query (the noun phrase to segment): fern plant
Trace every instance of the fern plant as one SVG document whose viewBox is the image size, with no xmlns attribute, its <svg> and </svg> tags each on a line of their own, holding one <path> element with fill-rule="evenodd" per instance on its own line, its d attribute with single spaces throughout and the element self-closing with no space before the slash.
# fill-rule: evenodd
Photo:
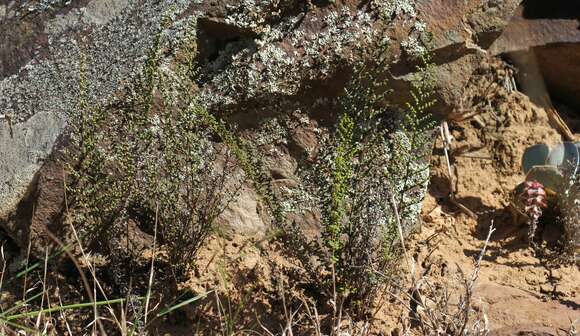
<svg viewBox="0 0 580 336">
<path fill-rule="evenodd" d="M 341 240 L 345 225 L 348 225 L 347 211 L 349 187 L 350 181 L 353 177 L 354 173 L 354 165 L 353 161 L 358 151 L 357 145 L 354 141 L 354 133 L 355 123 L 352 117 L 348 113 L 343 113 L 340 118 L 337 130 L 337 144 L 331 173 L 330 200 L 326 230 L 327 230 L 327 235 L 326 243 L 330 249 L 332 262 L 336 263 L 340 261 L 344 242 Z"/>
<path fill-rule="evenodd" d="M 315 190 L 322 209 L 323 232 L 322 237 L 328 258 L 323 274 L 333 274 L 339 293 L 344 300 L 355 302 L 359 308 L 367 307 L 373 297 L 389 276 L 388 265 L 396 260 L 398 254 L 396 212 L 400 215 L 406 232 L 410 231 L 418 216 L 422 199 L 428 182 L 428 158 L 432 145 L 434 124 L 428 110 L 434 103 L 431 94 L 433 90 L 432 68 L 428 55 L 423 55 L 423 65 L 417 68 L 417 80 L 413 85 L 411 95 L 412 99 L 403 110 L 387 103 L 388 85 L 384 75 L 387 59 L 375 54 L 372 62 L 359 64 L 341 99 L 342 111 L 339 116 L 336 130 L 324 147 L 310 179 L 316 185 Z"/>
<path fill-rule="evenodd" d="M 410 230 L 415 218 L 419 214 L 421 201 L 429 180 L 429 163 L 433 139 L 433 131 L 436 125 L 428 110 L 436 103 L 432 96 L 434 88 L 433 67 L 430 54 L 426 53 L 421 56 L 422 65 L 417 67 L 417 78 L 412 82 L 411 95 L 411 101 L 406 103 L 406 107 L 398 128 L 387 142 L 388 149 L 391 154 L 389 162 L 385 167 L 384 173 L 386 180 L 390 185 L 390 189 L 393 190 L 393 206 L 397 206 L 397 211 L 404 223 L 406 229 Z"/>
<path fill-rule="evenodd" d="M 159 53 L 164 35 L 160 32 L 157 37 L 141 73 L 132 85 L 119 95 L 117 100 L 106 105 L 94 107 L 87 103 L 82 93 L 78 112 L 71 116 L 70 172 L 72 177 L 68 187 L 71 209 L 69 218 L 87 240 L 86 245 L 96 241 L 116 263 L 118 273 L 130 276 L 123 264 L 128 263 L 131 268 L 140 251 L 133 251 L 130 234 L 135 226 L 149 233 L 158 223 L 160 237 L 176 275 L 182 274 L 191 266 L 197 252 L 210 232 L 216 219 L 236 197 L 245 177 L 237 170 L 236 149 L 213 141 L 221 123 L 198 103 L 195 96 L 196 87 L 194 80 L 195 36 L 186 36 L 177 52 L 182 53 L 177 61 L 169 62 Z M 84 82 L 81 68 L 81 92 L 88 90 Z"/>
</svg>

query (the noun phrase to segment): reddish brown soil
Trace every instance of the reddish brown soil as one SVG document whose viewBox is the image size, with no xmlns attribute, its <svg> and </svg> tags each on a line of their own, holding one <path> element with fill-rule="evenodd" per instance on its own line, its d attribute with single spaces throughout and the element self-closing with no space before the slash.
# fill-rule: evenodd
<svg viewBox="0 0 580 336">
<path fill-rule="evenodd" d="M 575 265 L 559 265 L 548 257 L 537 257 L 527 243 L 527 224 L 515 223 L 508 209 L 510 191 L 525 178 L 520 168 L 520 158 L 526 147 L 541 142 L 552 144 L 560 142 L 562 138 L 549 124 L 546 112 L 532 103 L 525 95 L 516 91 L 509 92 L 499 84 L 507 73 L 502 62 L 495 60 L 489 65 L 485 65 L 479 76 L 475 76 L 466 90 L 464 115 L 478 112 L 477 116 L 458 122 L 450 122 L 450 128 L 454 141 L 451 147 L 452 174 L 458 202 L 477 215 L 477 219 L 470 217 L 449 201 L 449 177 L 441 139 L 436 142 L 432 162 L 432 179 L 423 209 L 423 227 L 406 243 L 416 263 L 416 275 L 431 267 L 425 274 L 426 279 L 437 288 L 449 288 L 455 301 L 462 288 L 455 274 L 461 269 L 468 279 L 474 270 L 474 262 L 483 247 L 492 220 L 495 230 L 483 259 L 472 302 L 474 308 L 487 318 L 492 335 L 512 335 L 522 333 L 553 335 L 565 334 L 580 316 L 580 269 Z M 253 324 L 251 314 L 278 331 L 285 317 L 273 318 L 271 314 L 279 314 L 283 301 L 281 297 L 296 293 L 286 293 L 277 283 L 277 278 L 283 274 L 287 275 L 300 267 L 276 252 L 275 246 L 266 241 L 257 244 L 247 237 L 231 236 L 227 237 L 213 237 L 205 250 L 201 252 L 200 273 L 183 285 L 199 291 L 214 289 L 214 302 L 219 294 L 229 300 L 227 304 L 240 306 L 247 327 Z M 370 326 L 371 333 L 381 335 L 403 330 L 408 318 L 408 300 L 401 289 L 399 300 L 387 297 L 383 302 Z M 551 255 L 558 254 L 557 242 L 561 234 L 554 220 L 548 219 L 540 236 L 549 243 L 544 252 Z M 215 305 L 206 309 L 204 318 L 215 316 Z M 189 318 L 200 318 L 199 314 L 192 311 Z M 409 279 L 402 287 L 411 288 Z M 401 267 L 406 270 L 404 260 Z"/>
<path fill-rule="evenodd" d="M 422 230 L 413 240 L 415 253 L 424 259 L 429 247 L 437 246 L 428 259 L 445 270 L 437 276 L 441 284 L 456 266 L 469 273 L 474 269 L 474 259 L 483 246 L 488 231 L 492 221 L 496 230 L 492 236 L 487 252 L 483 259 L 476 294 L 488 318 L 493 334 L 513 334 L 530 331 L 555 335 L 569 329 L 572 321 L 577 320 L 576 327 L 580 325 L 580 271 L 577 265 L 556 265 L 547 257 L 537 258 L 527 243 L 527 224 L 515 223 L 507 207 L 509 203 L 511 190 L 525 178 L 520 169 L 520 157 L 527 146 L 539 143 L 553 144 L 562 141 L 560 136 L 549 124 L 546 112 L 529 101 L 526 96 L 518 92 L 509 92 L 498 86 L 486 91 L 491 78 L 488 74 L 474 79 L 472 85 L 467 88 L 467 96 L 475 101 L 483 98 L 483 102 L 466 112 L 481 112 L 479 116 L 450 124 L 451 133 L 455 139 L 451 149 L 452 172 L 456 187 L 458 202 L 477 214 L 478 220 L 466 215 L 456 206 L 449 202 L 448 169 L 442 149 L 444 144 L 439 140 L 434 151 L 432 180 L 423 211 L 424 224 Z M 554 219 L 548 217 L 544 222 L 545 228 L 540 237 L 548 243 L 545 253 L 559 254 L 558 247 L 553 243 L 561 237 L 561 230 Z M 494 73 L 501 72 L 501 63 L 494 65 Z M 422 244 L 428 239 L 435 241 L 428 244 Z"/>
<path fill-rule="evenodd" d="M 553 218 L 547 217 L 539 237 L 548 243 L 542 249 L 548 256 L 537 256 L 527 243 L 528 226 L 524 223 L 515 223 L 507 207 L 512 189 L 525 178 L 520 169 L 520 157 L 527 146 L 542 142 L 553 144 L 561 141 L 561 136 L 550 126 L 545 110 L 534 105 L 523 93 L 507 91 L 501 84 L 507 73 L 499 60 L 484 66 L 466 89 L 462 115 L 478 114 L 463 121 L 449 123 L 454 140 L 450 152 L 453 182 L 457 201 L 478 217 L 472 218 L 450 201 L 449 175 L 441 138 L 435 143 L 432 161 L 432 176 L 429 192 L 423 204 L 422 228 L 405 243 L 415 266 L 414 276 L 438 289 L 450 289 L 450 311 L 463 289 L 457 276 L 459 269 L 470 278 L 492 222 L 495 229 L 482 261 L 479 276 L 475 284 L 472 306 L 488 321 L 492 335 L 565 335 L 576 320 L 576 327 L 580 328 L 580 272 L 577 265 L 556 263 L 552 256 L 559 254 L 558 240 L 561 232 Z M 294 334 L 311 334 L 317 318 L 313 310 L 314 305 L 329 306 L 328 302 L 299 301 L 305 296 L 295 290 L 303 270 L 298 263 L 284 256 L 278 243 L 268 237 L 255 238 L 231 233 L 211 236 L 195 262 L 197 267 L 179 287 L 194 294 L 207 292 L 208 296 L 154 324 L 150 331 L 152 335 L 269 334 L 280 334 L 293 312 L 302 325 L 310 325 L 304 333 L 296 326 Z M 397 335 L 408 326 L 409 300 L 404 294 L 413 286 L 403 257 L 400 274 L 406 274 L 407 280 L 398 281 L 398 290 L 389 288 L 396 298 L 386 292 L 377 298 L 378 309 L 369 326 L 372 335 Z M 344 330 L 364 328 L 364 323 L 353 323 L 345 319 Z M 325 324 L 332 312 L 319 311 L 318 320 Z M 425 297 L 428 306 L 437 297 Z M 359 335 L 353 332 L 341 335 Z"/>
</svg>

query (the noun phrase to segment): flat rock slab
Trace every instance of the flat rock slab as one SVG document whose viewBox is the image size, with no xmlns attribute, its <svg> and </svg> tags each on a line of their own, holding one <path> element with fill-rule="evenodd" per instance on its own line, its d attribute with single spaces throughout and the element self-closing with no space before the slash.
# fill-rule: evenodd
<svg viewBox="0 0 580 336">
<path fill-rule="evenodd" d="M 561 302 L 548 300 L 544 301 L 533 294 L 516 288 L 493 283 L 482 283 L 475 288 L 475 301 L 478 307 L 486 313 L 491 327 L 491 335 L 499 336 L 518 335 L 559 335 L 568 331 L 573 321 L 580 319 L 580 302 Z"/>
<path fill-rule="evenodd" d="M 580 57 L 580 6 L 577 2 L 557 0 L 548 2 L 537 2 L 527 1 L 518 8 L 513 17 L 501 36 L 491 45 L 490 52 L 496 55 L 503 54 L 509 56 L 520 70 L 519 80 L 523 90 L 535 100 L 541 103 L 544 97 L 537 97 L 547 94 L 546 88 L 552 97 L 576 108 L 580 106 L 580 65 L 577 61 Z"/>
</svg>

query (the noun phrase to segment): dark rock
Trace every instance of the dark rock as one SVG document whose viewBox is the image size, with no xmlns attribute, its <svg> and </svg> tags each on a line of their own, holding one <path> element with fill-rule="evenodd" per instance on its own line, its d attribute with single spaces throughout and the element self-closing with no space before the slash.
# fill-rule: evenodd
<svg viewBox="0 0 580 336">
<path fill-rule="evenodd" d="M 384 31 L 391 44 L 393 101 L 400 104 L 409 99 L 408 90 L 415 77 L 417 55 L 425 50 L 420 41 L 426 34 L 425 27 L 432 32 L 438 104 L 435 111 L 444 114 L 449 112 L 462 94 L 463 87 L 488 47 L 501 30 L 519 1 L 400 0 L 392 2 L 347 0 L 313 7 L 298 1 L 279 2 L 261 1 L 252 6 L 229 0 L 208 1 L 166 0 L 151 2 L 120 0 L 83 0 L 61 7 L 40 11 L 34 10 L 34 15 L 23 15 L 22 10 L 0 4 L 0 12 L 5 14 L 0 23 L 0 29 L 10 33 L 0 35 L 0 216 L 0 222 L 23 247 L 29 233 L 42 234 L 33 227 L 52 224 L 62 206 L 60 168 L 44 161 L 53 151 L 56 140 L 64 132 L 67 117 L 78 108 L 80 65 L 85 64 L 89 104 L 97 105 L 111 101 L 139 72 L 165 18 L 170 18 L 168 27 L 164 30 L 163 49 L 170 50 L 190 29 L 195 29 L 201 72 L 199 100 L 211 111 L 251 133 L 265 117 L 287 114 L 299 109 L 309 116 L 309 125 L 331 123 L 337 111 L 336 97 L 341 94 L 357 56 L 355 49 L 369 45 L 379 31 Z M 282 155 L 269 161 L 274 178 L 291 179 L 297 163 L 316 155 L 318 145 L 313 127 L 290 129 L 286 145 L 273 144 L 272 150 L 282 149 Z M 246 187 L 220 221 L 235 228 L 266 228 L 268 220 L 263 217 L 259 197 Z M 32 212 L 33 203 L 39 208 Z"/>
<path fill-rule="evenodd" d="M 558 1 L 544 2 L 525 1 L 518 9 L 503 33 L 492 46 L 489 50 L 496 55 L 503 54 L 512 59 L 520 71 L 519 81 L 524 91 L 532 97 L 538 103 L 545 104 L 548 92 L 551 97 L 576 107 L 580 106 L 580 66 L 577 61 L 580 56 L 580 8 L 579 3 L 559 0 Z"/>
</svg>

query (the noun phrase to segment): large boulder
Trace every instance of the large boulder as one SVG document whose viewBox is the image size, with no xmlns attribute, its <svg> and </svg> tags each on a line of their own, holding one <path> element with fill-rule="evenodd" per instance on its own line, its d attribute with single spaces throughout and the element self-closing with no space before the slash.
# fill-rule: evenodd
<svg viewBox="0 0 580 336">
<path fill-rule="evenodd" d="M 428 30 L 433 33 L 432 47 L 438 103 L 435 112 L 442 114 L 449 113 L 461 96 L 463 87 L 493 41 L 501 32 L 520 0 L 457 0 L 337 1 L 333 4 L 323 1 L 259 1 L 216 0 L 212 1 L 166 0 L 147 2 L 132 0 L 83 0 L 79 1 L 40 1 L 20 8 L 15 2 L 0 2 L 0 99 L 0 224 L 24 245 L 23 226 L 30 225 L 31 211 L 44 203 L 51 215 L 53 207 L 35 198 L 55 194 L 38 192 L 38 183 L 56 180 L 38 173 L 65 129 L 67 116 L 78 107 L 81 65 L 85 68 L 90 104 L 101 104 L 110 100 L 137 75 L 163 23 L 169 47 L 195 28 L 200 68 L 200 101 L 211 111 L 220 114 L 243 130 L 252 133 L 264 116 L 273 116 L 300 111 L 313 120 L 306 123 L 311 129 L 316 122 L 332 119 L 335 98 L 341 93 L 360 46 L 370 45 L 378 30 L 384 31 L 390 45 L 392 100 L 400 104 L 408 99 L 408 90 L 419 62 L 417 58 L 426 48 L 421 42 Z M 296 129 L 291 134 L 306 134 L 297 140 L 281 141 L 272 149 L 278 156 L 270 168 L 273 179 L 290 181 L 303 146 L 316 147 L 306 130 Z M 251 228 L 252 218 L 260 218 L 255 193 L 245 193 L 237 204 L 227 212 L 228 223 L 242 223 L 243 229 L 265 230 L 263 221 Z M 34 216 L 39 225 L 46 225 L 51 216 Z"/>
<path fill-rule="evenodd" d="M 92 104 L 96 104 L 107 100 L 135 71 L 155 37 L 163 13 L 168 10 L 169 2 L 155 5 L 140 6 L 121 0 L 75 2 L 63 8 L 26 7 L 21 9 L 13 1 L 11 6 L 0 5 L 0 12 L 5 13 L 0 22 L 0 29 L 4 32 L 0 38 L 0 112 L 0 220 L 6 220 L 15 210 L 21 200 L 32 192 L 35 178 L 44 160 L 52 151 L 56 141 L 65 128 L 67 114 L 74 110 L 79 98 L 79 61 L 85 57 Z"/>
</svg>

